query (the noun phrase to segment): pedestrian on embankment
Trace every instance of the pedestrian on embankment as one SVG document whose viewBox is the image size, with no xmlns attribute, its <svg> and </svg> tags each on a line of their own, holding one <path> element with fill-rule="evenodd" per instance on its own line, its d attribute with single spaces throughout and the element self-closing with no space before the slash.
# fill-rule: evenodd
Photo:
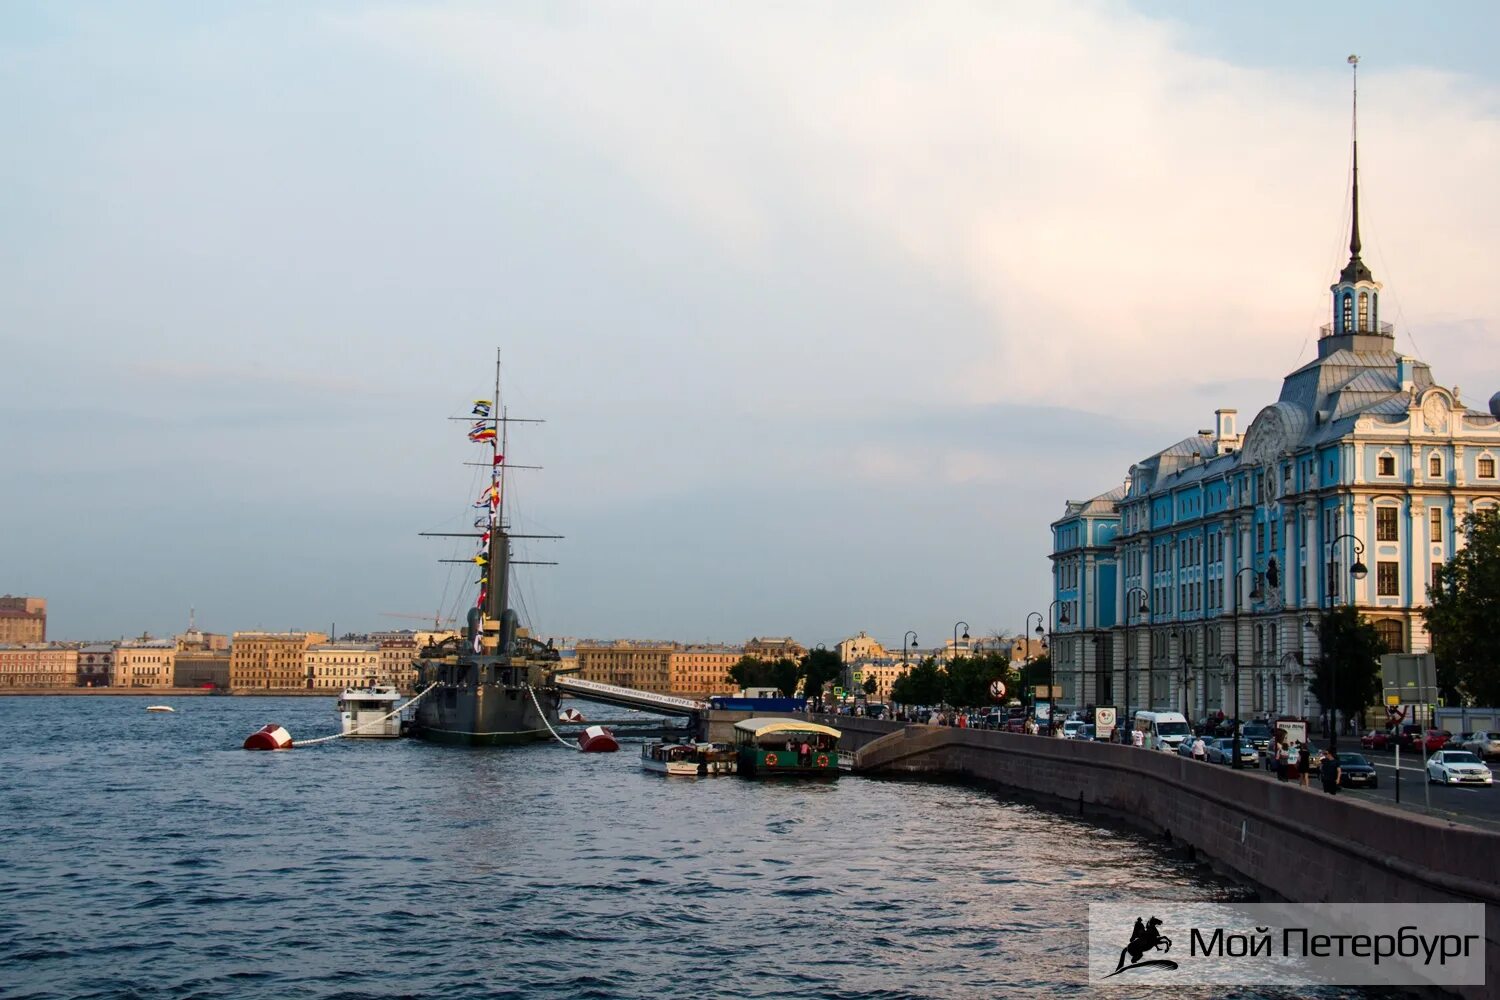
<svg viewBox="0 0 1500 1000">
<path fill-rule="evenodd" d="M 1334 795 L 1338 794 L 1341 775 L 1341 768 L 1337 757 L 1330 752 L 1324 750 L 1320 766 L 1320 775 L 1325 793 Z"/>
<path fill-rule="evenodd" d="M 1310 774 L 1312 766 L 1312 757 L 1309 743 L 1305 740 L 1300 744 L 1299 761 L 1300 784 L 1304 788 L 1310 788 Z"/>
</svg>

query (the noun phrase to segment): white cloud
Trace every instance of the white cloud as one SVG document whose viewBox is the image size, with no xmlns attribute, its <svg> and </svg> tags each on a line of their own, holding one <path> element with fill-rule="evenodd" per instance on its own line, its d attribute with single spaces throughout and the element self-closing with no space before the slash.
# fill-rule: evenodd
<svg viewBox="0 0 1500 1000">
<path fill-rule="evenodd" d="M 959 382 L 969 403 L 1030 399 L 1106 408 L 1202 380 L 1280 376 L 1308 356 L 1347 237 L 1348 78 L 1341 56 L 1302 74 L 1244 69 L 1184 51 L 1172 26 L 1111 7 L 987 5 L 858 9 L 605 5 L 528 15 L 462 6 L 378 12 L 342 22 L 361 36 L 479 86 L 502 105 L 627 172 L 665 213 L 698 226 L 729 256 L 748 260 L 785 251 L 785 236 L 813 227 L 845 245 L 892 259 L 929 293 L 977 305 L 972 327 L 914 328 L 909 321 L 828 331 L 838 348 L 812 363 L 866 367 L 927 355 L 968 360 Z M 1407 323 L 1500 325 L 1500 305 L 1482 240 L 1500 221 L 1500 203 L 1487 179 L 1500 171 L 1500 132 L 1493 91 L 1435 72 L 1387 72 L 1367 63 L 1362 83 L 1366 255 Z M 914 371 L 890 388 L 894 396 L 928 397 L 952 387 L 939 376 Z M 1432 361 L 1458 365 L 1443 343 L 1423 343 Z"/>
</svg>

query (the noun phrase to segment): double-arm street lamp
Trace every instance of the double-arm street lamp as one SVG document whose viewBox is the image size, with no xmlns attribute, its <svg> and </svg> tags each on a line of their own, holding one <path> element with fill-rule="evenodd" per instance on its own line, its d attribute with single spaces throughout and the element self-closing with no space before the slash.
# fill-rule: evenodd
<svg viewBox="0 0 1500 1000">
<path fill-rule="evenodd" d="M 1364 580 L 1369 570 L 1361 560 L 1364 550 L 1362 542 L 1352 533 L 1345 532 L 1330 540 L 1327 573 L 1327 595 L 1329 612 L 1337 599 L 1337 576 L 1335 572 L 1336 565 L 1334 555 L 1336 546 L 1345 539 L 1352 540 L 1354 548 L 1354 561 L 1348 570 L 1354 581 Z M 1330 704 L 1327 709 L 1332 731 L 1330 742 L 1330 751 L 1337 755 L 1339 728 L 1339 717 L 1337 705 L 1337 680 L 1338 664 L 1331 662 L 1325 650 L 1320 650 L 1322 661 L 1329 664 L 1329 696 Z M 1350 604 L 1354 604 L 1351 586 Z"/>
<path fill-rule="evenodd" d="M 1233 603 L 1233 613 L 1234 651 L 1232 655 L 1234 693 L 1233 708 L 1234 713 L 1232 733 L 1232 767 L 1240 770 L 1243 766 L 1241 755 L 1241 734 L 1239 629 L 1238 624 L 1240 604 L 1240 577 L 1246 573 L 1256 574 L 1254 567 L 1243 567 L 1234 574 L 1232 591 Z M 1262 595 L 1257 574 L 1255 583 L 1249 595 L 1252 601 L 1260 599 Z"/>
<path fill-rule="evenodd" d="M 1131 684 L 1130 671 L 1131 638 L 1130 623 L 1133 609 L 1139 616 L 1149 615 L 1150 610 L 1147 600 L 1147 593 L 1144 588 L 1137 586 L 1128 589 L 1124 594 L 1125 614 L 1124 695 L 1123 700 L 1123 715 L 1117 722 L 1117 727 L 1133 727 L 1130 711 Z M 1131 599 L 1133 594 L 1140 594 L 1139 607 L 1132 606 Z"/>
<path fill-rule="evenodd" d="M 1179 640 L 1179 648 L 1183 650 L 1181 657 L 1181 679 L 1180 683 L 1184 718 L 1190 719 L 1192 712 L 1188 697 L 1189 671 L 1192 664 L 1191 654 L 1186 649 L 1188 632 L 1185 626 L 1181 633 L 1174 627 L 1170 634 L 1170 638 Z"/>
<path fill-rule="evenodd" d="M 1038 619 L 1034 633 L 1039 637 L 1047 636 L 1048 664 L 1047 686 L 1049 710 L 1047 729 L 1048 737 L 1053 734 L 1056 707 L 1053 688 L 1054 675 L 1053 646 L 1052 627 L 1044 630 L 1042 622 L 1047 620 L 1050 627 L 1052 612 L 1065 602 L 1054 600 L 1049 605 L 1047 615 L 1034 611 L 1027 615 L 1026 624 L 1029 630 L 1033 615 Z M 1066 607 L 1062 607 L 1056 621 L 1057 625 L 1070 625 Z M 1033 697 L 1033 709 L 1036 701 Z"/>
</svg>

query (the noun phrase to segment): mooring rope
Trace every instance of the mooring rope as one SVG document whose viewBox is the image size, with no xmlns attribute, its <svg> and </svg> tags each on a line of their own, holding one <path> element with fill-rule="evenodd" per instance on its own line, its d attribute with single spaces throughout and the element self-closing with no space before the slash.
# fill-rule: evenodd
<svg viewBox="0 0 1500 1000">
<path fill-rule="evenodd" d="M 579 746 L 568 742 L 561 737 L 553 728 L 547 718 L 546 712 L 541 707 L 533 688 L 529 684 L 525 686 L 532 699 L 540 717 L 553 737 L 563 746 L 571 750 L 580 750 Z"/>
<path fill-rule="evenodd" d="M 295 747 L 304 747 L 355 735 L 364 729 L 384 722 L 418 701 L 438 685 L 434 683 L 405 703 L 381 718 L 358 726 L 348 732 L 342 732 L 328 736 L 308 740 L 294 741 L 291 745 Z"/>
</svg>

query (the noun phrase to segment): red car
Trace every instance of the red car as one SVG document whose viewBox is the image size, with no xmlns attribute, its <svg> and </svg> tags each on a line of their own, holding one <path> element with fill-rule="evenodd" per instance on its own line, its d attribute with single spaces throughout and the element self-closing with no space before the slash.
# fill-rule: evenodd
<svg viewBox="0 0 1500 1000">
<path fill-rule="evenodd" d="M 1395 737 L 1391 732 L 1383 730 L 1371 730 L 1360 738 L 1361 746 L 1368 750 L 1388 750 L 1395 744 Z"/>
<path fill-rule="evenodd" d="M 1453 734 L 1446 731 L 1435 729 L 1428 729 L 1425 735 L 1424 741 L 1426 754 L 1432 754 L 1443 749 Z"/>
</svg>

